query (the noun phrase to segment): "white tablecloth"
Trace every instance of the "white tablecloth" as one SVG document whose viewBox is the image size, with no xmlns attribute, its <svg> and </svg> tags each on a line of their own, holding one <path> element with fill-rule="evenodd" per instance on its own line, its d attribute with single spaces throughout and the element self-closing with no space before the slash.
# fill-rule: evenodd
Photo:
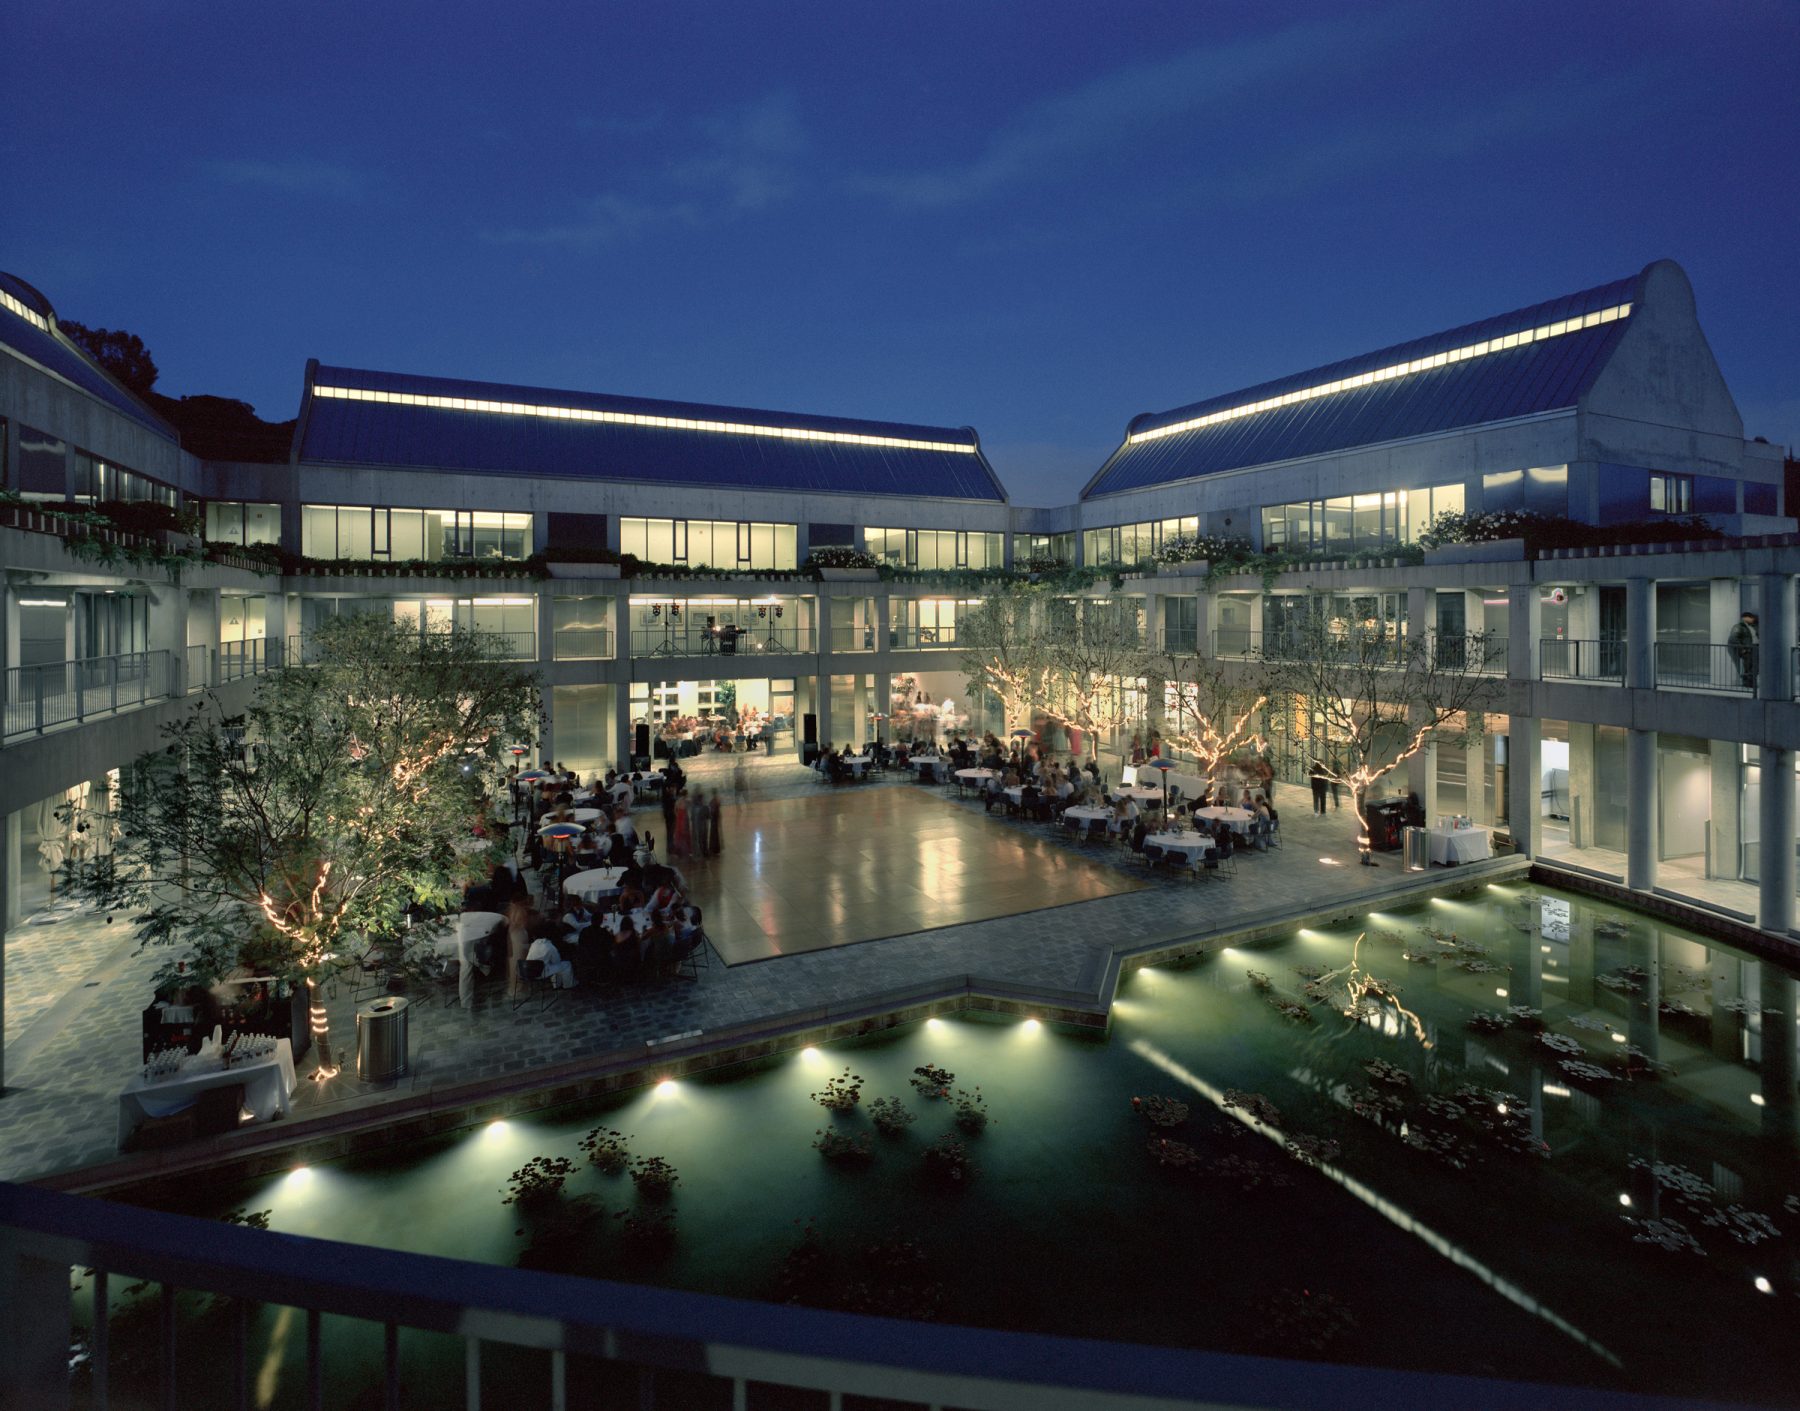
<svg viewBox="0 0 1800 1411">
<path fill-rule="evenodd" d="M 571 816 L 574 822 L 584 824 L 592 822 L 600 817 L 600 809 L 591 807 L 575 807 L 570 810 Z"/>
<path fill-rule="evenodd" d="M 574 873 L 564 879 L 562 889 L 564 896 L 579 896 L 587 900 L 614 895 L 620 891 L 620 881 L 625 871 L 623 867 L 590 869 Z"/>
<path fill-rule="evenodd" d="M 1113 817 L 1113 810 L 1105 807 L 1080 805 L 1067 808 L 1062 815 L 1065 820 L 1074 819 L 1086 824 L 1092 822 L 1103 822 Z"/>
<path fill-rule="evenodd" d="M 1141 804 L 1161 804 L 1164 797 L 1161 787 L 1149 788 L 1137 786 L 1112 789 L 1111 796 L 1115 799 L 1130 798 Z"/>
<path fill-rule="evenodd" d="M 1211 850 L 1214 846 L 1213 839 L 1191 832 L 1178 833 L 1159 833 L 1148 835 L 1145 840 L 1146 846 L 1158 845 L 1166 852 L 1181 852 L 1191 860 Z"/>
<path fill-rule="evenodd" d="M 949 761 L 937 758 L 912 758 L 909 763 L 917 772 L 935 779 L 943 779 L 948 777 Z"/>
<path fill-rule="evenodd" d="M 1440 864 L 1458 864 L 1487 859 L 1492 856 L 1492 831 L 1481 826 L 1459 829 L 1428 829 L 1428 848 L 1430 862 Z"/>
<path fill-rule="evenodd" d="M 852 773 L 858 776 L 862 775 L 871 762 L 870 757 L 866 756 L 841 756 L 842 763 L 850 769 Z"/>
<path fill-rule="evenodd" d="M 296 1076 L 290 1040 L 280 1038 L 273 1053 L 260 1061 L 196 1072 L 181 1072 L 165 1078 L 146 1080 L 139 1072 L 119 1094 L 118 1145 L 123 1148 L 140 1122 L 147 1117 L 168 1116 L 192 1104 L 204 1090 L 242 1083 L 244 1090 L 244 1106 L 261 1122 L 288 1113 Z"/>
<path fill-rule="evenodd" d="M 1255 817 L 1250 811 L 1232 806 L 1215 806 L 1194 810 L 1193 816 L 1211 822 L 1225 822 L 1235 833 L 1246 834 Z"/>
</svg>

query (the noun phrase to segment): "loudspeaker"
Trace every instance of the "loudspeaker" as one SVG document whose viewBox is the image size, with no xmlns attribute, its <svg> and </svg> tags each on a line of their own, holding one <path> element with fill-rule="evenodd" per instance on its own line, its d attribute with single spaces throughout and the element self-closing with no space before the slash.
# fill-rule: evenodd
<svg viewBox="0 0 1800 1411">
<path fill-rule="evenodd" d="M 811 745 L 818 743 L 817 726 L 817 715 L 809 712 L 803 715 L 803 743 Z"/>
<path fill-rule="evenodd" d="M 634 754 L 638 756 L 648 756 L 650 752 L 650 733 L 648 724 L 640 721 L 635 727 L 635 745 Z"/>
</svg>

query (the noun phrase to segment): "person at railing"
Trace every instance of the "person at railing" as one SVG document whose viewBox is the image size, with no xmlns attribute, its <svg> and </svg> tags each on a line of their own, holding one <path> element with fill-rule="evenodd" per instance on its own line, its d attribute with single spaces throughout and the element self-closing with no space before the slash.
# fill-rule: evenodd
<svg viewBox="0 0 1800 1411">
<path fill-rule="evenodd" d="M 1759 665 L 1759 646 L 1758 617 L 1755 612 L 1745 611 L 1727 637 L 1727 649 L 1740 674 L 1743 686 L 1753 692 L 1756 688 Z"/>
</svg>

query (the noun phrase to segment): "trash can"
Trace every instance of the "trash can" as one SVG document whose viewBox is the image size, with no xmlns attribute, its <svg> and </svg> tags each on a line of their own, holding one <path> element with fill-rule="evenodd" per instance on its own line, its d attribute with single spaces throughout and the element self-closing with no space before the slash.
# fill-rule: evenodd
<svg viewBox="0 0 1800 1411">
<path fill-rule="evenodd" d="M 1427 829 L 1415 826 L 1407 826 L 1402 829 L 1403 866 L 1406 871 L 1426 871 L 1429 866 L 1429 842 Z"/>
<path fill-rule="evenodd" d="M 356 1013 L 358 1078 L 365 1082 L 382 1082 L 404 1075 L 408 1069 L 409 1002 L 405 997 L 384 996 L 360 1007 Z"/>
</svg>

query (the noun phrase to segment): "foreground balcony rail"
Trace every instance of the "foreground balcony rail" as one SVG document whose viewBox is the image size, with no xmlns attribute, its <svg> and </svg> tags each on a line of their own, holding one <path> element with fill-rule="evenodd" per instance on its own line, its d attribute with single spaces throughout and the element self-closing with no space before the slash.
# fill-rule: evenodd
<svg viewBox="0 0 1800 1411">
<path fill-rule="evenodd" d="M 691 623 L 684 621 L 633 628 L 632 649 L 635 656 L 689 656 L 809 654 L 816 651 L 814 628 L 769 624 L 759 620 L 747 625 Z"/>
<path fill-rule="evenodd" d="M 1755 694 L 1761 661 L 1760 647 L 1735 648 L 1728 645 L 1702 642 L 1656 642 L 1654 646 L 1655 683 L 1661 687 Z"/>
<path fill-rule="evenodd" d="M 155 1405 L 178 1406 L 177 1387 L 210 1377 L 222 1403 L 249 1407 L 262 1349 L 249 1347 L 250 1310 L 265 1303 L 302 1314 L 306 1406 L 324 1406 L 326 1359 L 343 1355 L 325 1341 L 324 1317 L 337 1317 L 384 1329 L 385 1356 L 366 1365 L 367 1385 L 354 1390 L 355 1405 L 417 1405 L 401 1380 L 401 1328 L 458 1341 L 465 1380 L 460 1404 L 481 1411 L 483 1348 L 509 1348 L 508 1375 L 541 1378 L 508 1396 L 563 1411 L 570 1404 L 568 1357 L 610 1365 L 637 1381 L 630 1403 L 646 1410 L 691 1406 L 697 1379 L 706 1381 L 718 1405 L 812 1404 L 840 1406 L 846 1397 L 975 1411 L 1226 1407 L 1428 1405 L 1516 1407 L 1602 1403 L 1613 1411 L 1669 1411 L 1679 1403 L 1617 1392 L 1585 1392 L 1443 1374 L 1404 1372 L 910 1322 L 495 1266 L 250 1229 L 0 1182 L 0 1406 L 47 1410 L 71 1406 L 72 1269 L 92 1269 L 97 1315 L 88 1344 L 87 1405 L 107 1407 L 113 1368 L 108 1291 L 130 1280 L 160 1286 Z M 227 1299 L 225 1325 L 201 1343 L 183 1332 L 176 1300 L 185 1291 Z"/>
<path fill-rule="evenodd" d="M 171 653 L 165 649 L 6 669 L 4 681 L 4 737 L 9 738 L 42 732 L 53 727 L 136 708 L 171 695 Z"/>
<path fill-rule="evenodd" d="M 553 632 L 553 655 L 556 660 L 608 660 L 613 657 L 612 632 L 607 628 L 559 628 Z"/>
<path fill-rule="evenodd" d="M 1622 685 L 1626 670 L 1626 643 L 1620 639 L 1592 639 L 1540 638 L 1539 675 L 1542 680 L 1581 680 Z"/>
</svg>

